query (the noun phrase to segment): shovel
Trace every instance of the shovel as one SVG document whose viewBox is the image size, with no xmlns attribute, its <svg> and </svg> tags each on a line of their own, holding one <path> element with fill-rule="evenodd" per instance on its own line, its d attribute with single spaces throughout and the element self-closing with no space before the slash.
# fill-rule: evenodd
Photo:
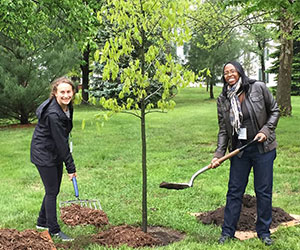
<svg viewBox="0 0 300 250">
<path fill-rule="evenodd" d="M 179 190 L 181 189 L 185 189 L 193 186 L 193 183 L 196 177 L 202 173 L 212 168 L 212 164 L 210 164 L 206 166 L 199 170 L 195 173 L 193 175 L 188 183 L 174 183 L 164 182 L 160 183 L 160 188 L 173 189 Z M 217 160 L 221 163 L 220 164 L 226 160 L 236 155 L 242 151 L 249 146 L 257 142 L 259 138 L 254 140 L 253 140 L 241 147 L 236 149 L 228 154 L 224 156 Z"/>
<path fill-rule="evenodd" d="M 88 207 L 94 209 L 102 210 L 102 208 L 100 204 L 99 200 L 79 199 L 79 193 L 78 188 L 77 181 L 76 177 L 73 177 L 72 180 L 73 185 L 75 193 L 76 200 L 72 200 L 60 202 L 59 204 L 60 208 L 63 207 L 68 206 L 74 204 L 80 205 L 82 207 Z"/>
</svg>

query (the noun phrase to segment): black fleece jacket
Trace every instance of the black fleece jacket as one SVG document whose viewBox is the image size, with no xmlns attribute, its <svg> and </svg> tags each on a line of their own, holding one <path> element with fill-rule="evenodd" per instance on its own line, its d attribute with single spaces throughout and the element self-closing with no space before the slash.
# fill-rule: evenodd
<svg viewBox="0 0 300 250">
<path fill-rule="evenodd" d="M 38 123 L 35 128 L 32 139 L 31 144 L 31 162 L 38 166 L 43 167 L 53 167 L 64 162 L 68 173 L 72 173 L 76 172 L 75 165 L 69 148 L 68 139 L 73 126 L 72 122 L 73 114 L 73 109 L 71 104 L 69 105 L 70 115 L 69 119 L 57 102 L 55 98 L 53 98 L 45 101 L 39 106 L 36 112 L 38 119 Z"/>
</svg>

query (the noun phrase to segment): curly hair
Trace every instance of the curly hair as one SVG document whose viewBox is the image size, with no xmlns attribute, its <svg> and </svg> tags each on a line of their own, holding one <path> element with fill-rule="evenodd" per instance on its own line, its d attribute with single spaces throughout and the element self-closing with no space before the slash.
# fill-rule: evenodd
<svg viewBox="0 0 300 250">
<path fill-rule="evenodd" d="M 57 89 L 58 85 L 62 83 L 66 83 L 70 85 L 71 85 L 73 92 L 74 94 L 75 92 L 75 86 L 73 82 L 69 78 L 65 77 L 60 77 L 56 79 L 51 83 L 51 88 L 50 97 L 51 99 L 54 98 L 56 93 L 57 93 Z"/>
</svg>

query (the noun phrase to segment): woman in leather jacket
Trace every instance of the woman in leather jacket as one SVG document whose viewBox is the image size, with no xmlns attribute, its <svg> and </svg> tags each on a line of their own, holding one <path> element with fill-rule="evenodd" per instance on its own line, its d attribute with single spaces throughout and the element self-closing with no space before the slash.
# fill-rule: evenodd
<svg viewBox="0 0 300 250">
<path fill-rule="evenodd" d="M 37 229 L 48 229 L 51 236 L 57 237 L 64 241 L 73 240 L 61 231 L 57 221 L 56 205 L 61 183 L 63 170 L 63 162 L 65 164 L 68 174 L 70 180 L 76 176 L 76 170 L 72 155 L 69 146 L 69 135 L 73 127 L 72 123 L 73 113 L 72 101 L 75 91 L 74 84 L 67 77 L 63 77 L 53 80 L 50 98 L 42 103 L 38 108 L 36 113 L 38 118 L 38 123 L 35 128 L 31 143 L 31 160 L 36 166 L 38 170 L 45 188 L 45 193 L 37 221 Z"/>
<path fill-rule="evenodd" d="M 226 154 L 227 147 L 230 152 L 244 145 L 255 138 L 259 142 L 248 147 L 242 152 L 230 159 L 230 172 L 222 232 L 219 242 L 221 245 L 228 240 L 233 239 L 240 214 L 243 196 L 248 182 L 248 179 L 252 166 L 254 175 L 254 185 L 257 202 L 257 214 L 256 229 L 258 237 L 267 245 L 271 245 L 272 241 L 270 237 L 270 226 L 272 219 L 272 196 L 273 174 L 273 163 L 276 157 L 276 148 L 277 144 L 275 134 L 275 129 L 279 120 L 280 112 L 277 104 L 267 87 L 265 83 L 249 79 L 245 74 L 243 68 L 238 62 L 233 61 L 225 64 L 222 79 L 224 84 L 222 92 L 217 100 L 218 120 L 219 128 L 217 148 L 211 163 L 213 168 L 217 168 L 220 164 L 217 160 Z"/>
</svg>

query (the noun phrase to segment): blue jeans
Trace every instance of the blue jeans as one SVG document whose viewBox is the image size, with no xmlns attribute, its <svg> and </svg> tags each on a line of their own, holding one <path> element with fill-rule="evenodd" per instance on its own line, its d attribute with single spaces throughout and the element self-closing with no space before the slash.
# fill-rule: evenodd
<svg viewBox="0 0 300 250">
<path fill-rule="evenodd" d="M 269 228 L 272 221 L 272 197 L 273 175 L 273 163 L 276 157 L 276 149 L 263 154 L 259 153 L 257 145 L 252 145 L 245 149 L 241 157 L 235 156 L 231 158 L 230 174 L 228 188 L 226 204 L 224 215 L 224 222 L 222 228 L 222 235 L 228 235 L 232 237 L 234 236 L 240 215 L 243 195 L 248 183 L 248 178 L 252 167 L 253 167 L 254 179 L 254 185 L 257 203 L 257 214 L 256 231 L 259 238 L 263 237 L 270 236 Z"/>
</svg>

